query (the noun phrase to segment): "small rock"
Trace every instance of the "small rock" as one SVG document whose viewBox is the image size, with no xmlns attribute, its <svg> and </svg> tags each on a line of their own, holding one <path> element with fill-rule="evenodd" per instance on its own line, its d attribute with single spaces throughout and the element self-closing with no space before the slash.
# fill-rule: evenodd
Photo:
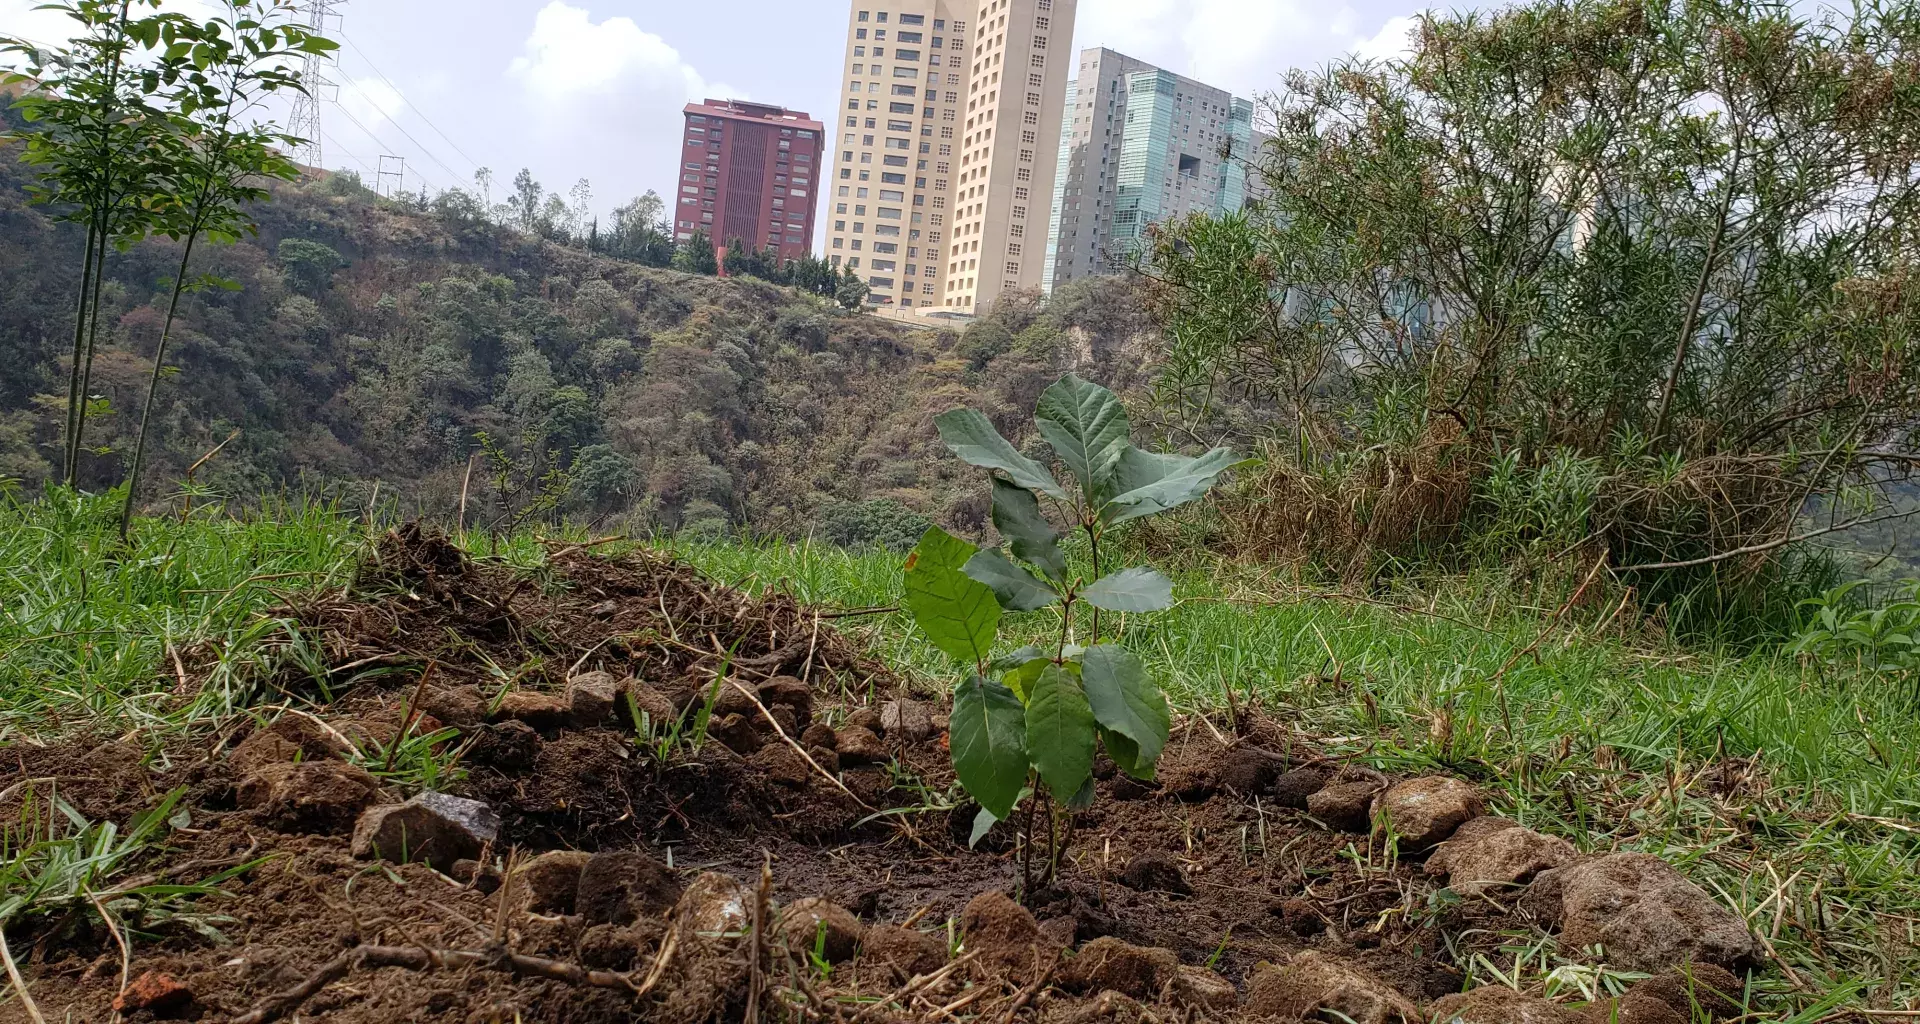
<svg viewBox="0 0 1920 1024">
<path fill-rule="evenodd" d="M 946 946 L 940 939 L 926 933 L 889 924 L 882 924 L 868 928 L 861 945 L 861 961 L 888 964 L 897 970 L 902 981 L 936 972 L 947 963 Z"/>
<path fill-rule="evenodd" d="M 535 913 L 568 915 L 576 912 L 576 901 L 581 875 L 592 854 L 583 851 L 557 850 L 541 854 L 517 869 L 516 885 L 524 886 L 528 900 L 528 909 Z"/>
<path fill-rule="evenodd" d="M 805 788 L 814 776 L 812 769 L 800 754 L 785 743 L 771 743 L 763 747 L 749 758 L 749 762 L 772 782 L 794 788 Z"/>
<path fill-rule="evenodd" d="M 350 831 L 360 814 L 380 800 L 382 790 L 376 779 L 360 767 L 340 761 L 322 760 L 301 762 L 267 764 L 251 772 L 238 786 L 236 800 L 239 807 L 258 811 L 263 821 L 282 831 L 334 834 Z"/>
<path fill-rule="evenodd" d="M 1603 945 L 1611 962 L 1628 969 L 1656 973 L 1690 961 L 1736 970 L 1757 962 L 1761 950 L 1743 918 L 1724 907 L 1662 859 L 1648 854 L 1615 853 L 1544 873 L 1540 879 L 1561 893 L 1561 948 L 1574 949 Z"/>
<path fill-rule="evenodd" d="M 501 698 L 492 718 L 496 720 L 511 720 L 523 722 L 540 732 L 549 732 L 570 724 L 573 715 L 572 706 L 567 699 L 553 694 L 534 691 L 516 690 L 506 694 Z"/>
<path fill-rule="evenodd" d="M 863 728 L 878 735 L 882 730 L 882 723 L 880 710 L 869 706 L 856 709 L 850 713 L 843 724 L 843 728 Z"/>
<path fill-rule="evenodd" d="M 760 712 L 753 699 L 745 692 L 733 685 L 731 681 L 722 681 L 714 705 L 713 715 L 717 717 L 730 714 L 737 714 L 750 719 L 758 718 Z"/>
<path fill-rule="evenodd" d="M 485 726 L 477 733 L 467 756 L 469 761 L 498 768 L 510 772 L 531 769 L 537 762 L 542 741 L 537 731 L 527 723 L 515 720 L 507 720 Z"/>
<path fill-rule="evenodd" d="M 1397 783 L 1377 796 L 1372 803 L 1372 818 L 1395 834 L 1408 852 L 1425 850 L 1451 837 L 1462 824 L 1485 813 L 1485 802 L 1480 790 L 1468 783 L 1450 777 L 1430 776 Z"/>
<path fill-rule="evenodd" d="M 1451 889 L 1466 896 L 1496 893 L 1529 883 L 1542 872 L 1572 864 L 1579 854 L 1575 848 L 1564 839 L 1542 835 L 1507 819 L 1484 816 L 1467 822 L 1435 850 L 1425 866 L 1429 875 L 1446 878 Z"/>
<path fill-rule="evenodd" d="M 1273 782 L 1272 793 L 1275 801 L 1279 806 L 1306 811 L 1310 796 L 1326 786 L 1329 773 L 1317 768 L 1302 768 L 1283 773 Z"/>
<path fill-rule="evenodd" d="M 950 730 L 950 716 L 937 714 L 932 716 L 931 721 L 936 735 L 944 735 Z"/>
<path fill-rule="evenodd" d="M 1110 936 L 1089 941 L 1077 954 L 1060 964 L 1057 976 L 1062 987 L 1072 992 L 1090 994 L 1111 990 L 1136 999 L 1153 998 L 1175 978 L 1180 966 L 1177 955 L 1170 949 L 1137 947 Z"/>
<path fill-rule="evenodd" d="M 908 700 L 887 701 L 880 710 L 881 732 L 889 742 L 904 745 L 918 744 L 934 735 L 931 707 L 919 702 Z"/>
<path fill-rule="evenodd" d="M 479 857 L 483 849 L 498 839 L 500 817 L 485 803 L 432 792 L 421 792 L 403 804 L 379 806 L 365 810 L 354 827 L 351 851 L 356 858 L 380 857 L 404 862 L 423 861 L 444 872 L 450 870 L 454 861 Z"/>
<path fill-rule="evenodd" d="M 632 708 L 622 706 L 616 714 L 624 716 L 623 724 L 632 725 L 635 712 L 644 717 L 644 721 L 655 735 L 663 735 L 671 731 L 680 718 L 680 714 L 671 698 L 653 686 L 635 681 L 625 692 L 625 697 L 631 700 Z"/>
<path fill-rule="evenodd" d="M 194 994 L 186 985 L 164 973 L 148 970 L 140 975 L 112 1001 L 112 1009 L 117 1013 L 130 1013 L 144 1010 L 160 1017 L 181 1009 L 193 1002 Z"/>
<path fill-rule="evenodd" d="M 806 898 L 794 902 L 781 911 L 777 926 L 791 952 L 807 956 L 818 951 L 829 963 L 838 964 L 854 958 L 866 928 L 856 916 L 841 906 L 820 898 Z"/>
<path fill-rule="evenodd" d="M 604 619 L 613 617 L 618 610 L 618 603 L 612 599 L 597 603 L 589 608 L 589 614 L 595 617 Z"/>
<path fill-rule="evenodd" d="M 1482 986 L 1467 992 L 1445 996 L 1429 1006 L 1428 1015 L 1432 1020 L 1446 1024 L 1583 1024 L 1584 1019 L 1581 1014 L 1561 1005 L 1502 986 Z"/>
<path fill-rule="evenodd" d="M 700 935 L 715 936 L 740 932 L 750 925 L 752 894 L 732 877 L 716 872 L 705 872 L 698 876 L 687 888 L 678 902 L 674 917 L 685 927 Z"/>
<path fill-rule="evenodd" d="M 1177 1006 L 1224 1013 L 1236 1008 L 1239 1001 L 1239 994 L 1232 982 L 1210 970 L 1195 966 L 1181 965 L 1168 987 L 1169 998 Z"/>
<path fill-rule="evenodd" d="M 762 703 L 770 709 L 785 708 L 791 712 L 796 726 L 801 729 L 807 728 L 812 720 L 812 688 L 806 683 L 792 676 L 778 676 L 759 685 L 756 690 Z"/>
<path fill-rule="evenodd" d="M 1269 1016 L 1291 1020 L 1347 1019 L 1356 1024 L 1424 1024 L 1425 1020 L 1413 1004 L 1385 981 L 1360 968 L 1349 966 L 1315 950 L 1304 951 L 1282 968 L 1267 964 L 1257 965 L 1249 980 L 1244 1012 L 1250 1017 Z"/>
<path fill-rule="evenodd" d="M 570 708 L 572 723 L 576 728 L 587 728 L 612 724 L 615 718 L 620 692 L 619 683 L 611 673 L 595 670 L 572 677 L 567 684 L 566 699 Z"/>
<path fill-rule="evenodd" d="M 888 759 L 888 752 L 878 736 L 870 730 L 859 726 L 850 726 L 840 729 L 836 734 L 835 748 L 844 765 L 880 763 Z"/>
<path fill-rule="evenodd" d="M 1278 754 L 1253 746 L 1241 745 L 1222 750 L 1214 759 L 1212 770 L 1215 779 L 1219 786 L 1243 797 L 1262 795 L 1269 791 L 1285 770 L 1285 760 Z"/>
<path fill-rule="evenodd" d="M 799 739 L 802 745 L 809 748 L 822 747 L 833 750 L 837 744 L 837 735 L 834 729 L 825 723 L 815 722 L 804 729 Z"/>
<path fill-rule="evenodd" d="M 755 753 L 764 743 L 751 718 L 738 713 L 731 713 L 710 719 L 708 727 L 708 735 L 736 753 L 745 756 Z"/>
<path fill-rule="evenodd" d="M 1171 854 L 1165 851 L 1154 850 L 1135 856 L 1118 878 L 1120 883 L 1138 891 L 1161 892 L 1181 896 L 1191 896 L 1192 889 L 1178 860 Z"/>
<path fill-rule="evenodd" d="M 575 911 L 590 923 L 601 924 L 630 925 L 641 918 L 661 915 L 674 906 L 683 894 L 682 886 L 670 870 L 649 855 L 636 850 L 617 850 L 594 853 L 581 868 L 575 896 Z"/>
</svg>

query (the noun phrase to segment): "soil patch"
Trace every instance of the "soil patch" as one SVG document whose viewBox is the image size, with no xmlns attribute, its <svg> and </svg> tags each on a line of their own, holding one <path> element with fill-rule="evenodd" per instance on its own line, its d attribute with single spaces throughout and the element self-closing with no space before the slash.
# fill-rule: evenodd
<svg viewBox="0 0 1920 1024">
<path fill-rule="evenodd" d="M 1231 730 L 1195 718 L 1178 723 L 1156 784 L 1143 785 L 1101 764 L 1095 806 L 1072 815 L 1057 878 L 1025 894 L 1013 831 L 1003 823 L 969 847 L 975 811 L 953 785 L 942 698 L 913 692 L 812 610 L 778 593 L 756 597 L 714 585 L 687 566 L 642 552 L 609 559 L 579 547 L 556 551 L 537 575 L 474 562 L 434 533 L 409 527 L 382 540 L 353 587 L 286 608 L 311 646 L 305 668 L 274 680 L 291 709 L 157 752 L 114 741 L 15 750 L 5 788 L 15 812 L 56 783 L 61 799 L 94 820 L 125 822 L 179 787 L 188 819 L 131 874 L 187 882 L 238 866 L 246 869 L 172 919 L 124 921 L 133 931 L 123 1020 L 391 1022 L 699 1022 L 747 1019 L 1086 1021 L 1102 1019 L 1404 1018 L 1464 987 L 1460 959 L 1537 925 L 1510 894 L 1436 899 L 1445 880 L 1406 850 L 1443 844 L 1480 805 L 1461 783 L 1415 785 L 1319 756 L 1311 739 L 1244 707 Z M 14 925 L 7 938 L 47 1019 L 111 1020 L 122 992 L 120 943 L 78 908 Z M 1608 875 L 1594 869 L 1562 888 L 1586 901 L 1559 916 L 1578 923 Z M 1389 843 L 1381 807 L 1408 821 L 1421 808 L 1419 843 Z M 1671 937 L 1642 944 L 1647 955 L 1707 947 Z M 1525 887 L 1533 870 L 1472 876 Z M 27 1019 L 11 1001 L 0 1021 Z"/>
</svg>

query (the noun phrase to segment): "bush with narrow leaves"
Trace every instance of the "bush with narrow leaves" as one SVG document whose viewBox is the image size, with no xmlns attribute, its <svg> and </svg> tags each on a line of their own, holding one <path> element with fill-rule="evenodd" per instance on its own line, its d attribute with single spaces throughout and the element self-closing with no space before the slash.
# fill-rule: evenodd
<svg viewBox="0 0 1920 1024">
<path fill-rule="evenodd" d="M 1235 460 L 1225 448 L 1196 458 L 1142 451 L 1131 444 L 1127 412 L 1113 392 L 1069 374 L 1043 392 L 1035 413 L 1037 430 L 1071 477 L 1072 487 L 1061 485 L 1047 466 L 1020 453 L 979 412 L 956 408 L 934 421 L 944 442 L 960 459 L 992 472 L 991 518 L 1006 547 L 982 550 L 935 527 L 927 531 L 907 563 L 905 605 L 929 640 L 967 668 L 955 689 L 950 739 L 954 766 L 961 784 L 985 811 L 975 835 L 995 819 L 1006 819 L 1028 794 L 1050 791 L 1073 809 L 1091 803 L 1093 759 L 1101 747 L 1122 771 L 1149 780 L 1171 728 L 1167 700 L 1136 654 L 1115 643 L 1102 643 L 1100 612 L 1143 613 L 1172 606 L 1172 581 L 1156 570 L 1138 566 L 1103 575 L 1100 543 L 1120 524 L 1175 508 L 1203 497 Z M 1058 644 L 996 653 L 995 642 L 1003 613 L 1057 614 L 1061 625 Z M 1068 557 L 1056 519 L 1086 535 L 1089 565 Z M 1091 645 L 1070 643 L 1079 617 Z"/>
</svg>

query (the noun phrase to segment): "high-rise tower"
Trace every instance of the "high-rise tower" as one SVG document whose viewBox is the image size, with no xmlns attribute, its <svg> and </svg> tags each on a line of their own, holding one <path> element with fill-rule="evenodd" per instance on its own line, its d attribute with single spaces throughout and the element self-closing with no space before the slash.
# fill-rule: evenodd
<svg viewBox="0 0 1920 1024">
<path fill-rule="evenodd" d="M 1059 130 L 1076 0 L 852 0 L 840 108 L 827 126 L 832 162 L 828 183 L 828 258 L 838 266 L 850 266 L 869 284 L 873 305 L 977 313 L 1007 288 L 1039 288 Z"/>
<path fill-rule="evenodd" d="M 968 40 L 970 87 L 960 129 L 960 158 L 952 200 L 955 209 L 951 235 L 945 247 L 945 304 L 956 312 L 983 313 L 1001 293 L 1014 289 L 1038 289 L 1042 283 L 1066 86 L 1073 73 L 1072 45 L 1076 0 L 980 0 Z"/>
<path fill-rule="evenodd" d="M 676 239 L 684 240 L 705 232 L 719 251 L 737 241 L 753 251 L 775 248 L 781 260 L 794 260 L 810 253 L 823 153 L 823 126 L 805 114 L 776 106 L 733 100 L 710 99 L 685 106 L 681 174 L 674 216 Z"/>
</svg>

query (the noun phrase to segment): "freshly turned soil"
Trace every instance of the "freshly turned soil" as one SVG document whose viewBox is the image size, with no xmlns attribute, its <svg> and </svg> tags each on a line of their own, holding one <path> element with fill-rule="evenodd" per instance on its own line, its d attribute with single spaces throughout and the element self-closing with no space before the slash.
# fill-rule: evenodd
<svg viewBox="0 0 1920 1024">
<path fill-rule="evenodd" d="M 161 921 L 135 940 L 129 977 L 167 976 L 192 995 L 123 1018 L 230 1021 L 359 945 L 485 951 L 499 933 L 508 952 L 590 971 L 628 971 L 633 990 L 483 966 L 358 969 L 304 1001 L 297 1019 L 334 1024 L 740 1020 L 750 998 L 772 1020 L 797 1006 L 824 1020 L 876 1006 L 865 1021 L 921 1019 L 971 996 L 951 1017 L 992 1021 L 1102 1019 L 1165 1002 L 1155 1019 L 1238 1019 L 1247 1009 L 1223 1006 L 1225 984 L 1243 993 L 1256 964 L 1284 965 L 1310 950 L 1382 982 L 1413 1006 L 1462 989 L 1461 957 L 1533 925 L 1505 899 L 1428 900 L 1441 885 L 1408 853 L 1389 861 L 1373 836 L 1325 829 L 1304 811 L 1308 793 L 1346 768 L 1270 717 L 1242 708 L 1236 735 L 1193 720 L 1178 722 L 1155 785 L 1142 785 L 1101 764 L 1095 805 L 1070 817 L 1057 879 L 1021 895 L 1022 865 L 1008 824 L 967 848 L 974 810 L 955 787 L 944 739 L 914 707 L 879 714 L 888 701 L 915 700 L 942 715 L 942 697 L 910 689 L 809 609 L 778 593 L 756 598 L 715 585 L 687 566 L 640 552 L 611 560 L 580 549 L 557 551 L 539 580 L 469 559 L 442 537 L 412 527 L 387 536 L 348 593 L 320 594 L 284 610 L 335 672 L 327 692 L 293 669 L 272 682 L 343 736 L 368 735 L 367 723 L 406 721 L 423 666 L 435 666 L 420 704 L 459 734 L 463 776 L 445 791 L 490 804 L 502 820 L 491 862 L 501 869 L 559 849 L 602 856 L 542 863 L 534 885 L 470 867 L 466 884 L 419 864 L 379 863 L 350 855 L 351 822 L 235 803 L 246 767 L 338 755 L 328 734 L 239 726 L 151 751 L 123 739 L 14 747 L 5 760 L 8 821 L 53 778 L 61 798 L 87 817 L 125 822 L 180 786 L 192 822 L 128 874 L 191 883 L 232 865 L 259 862 L 192 907 L 206 929 Z M 47 1020 L 109 1021 L 121 974 L 119 944 L 87 916 L 60 914 L 10 925 L 6 937 Z M 606 672 L 619 683 L 613 717 L 602 719 L 606 680 L 569 702 L 567 672 Z M 692 708 L 681 744 L 666 744 L 659 713 Z M 691 744 L 692 720 L 708 701 L 715 706 L 704 744 Z M 761 702 L 713 684 L 723 663 Z M 654 741 L 635 736 L 632 708 L 647 709 Z M 705 932 L 694 921 L 754 921 L 764 925 Z M 27 1019 L 14 999 L 0 1006 L 0 1023 Z M 1098 939 L 1099 965 L 1070 955 Z M 581 876 L 572 899 L 552 879 Z M 521 696 L 502 700 L 501 669 Z"/>
</svg>

